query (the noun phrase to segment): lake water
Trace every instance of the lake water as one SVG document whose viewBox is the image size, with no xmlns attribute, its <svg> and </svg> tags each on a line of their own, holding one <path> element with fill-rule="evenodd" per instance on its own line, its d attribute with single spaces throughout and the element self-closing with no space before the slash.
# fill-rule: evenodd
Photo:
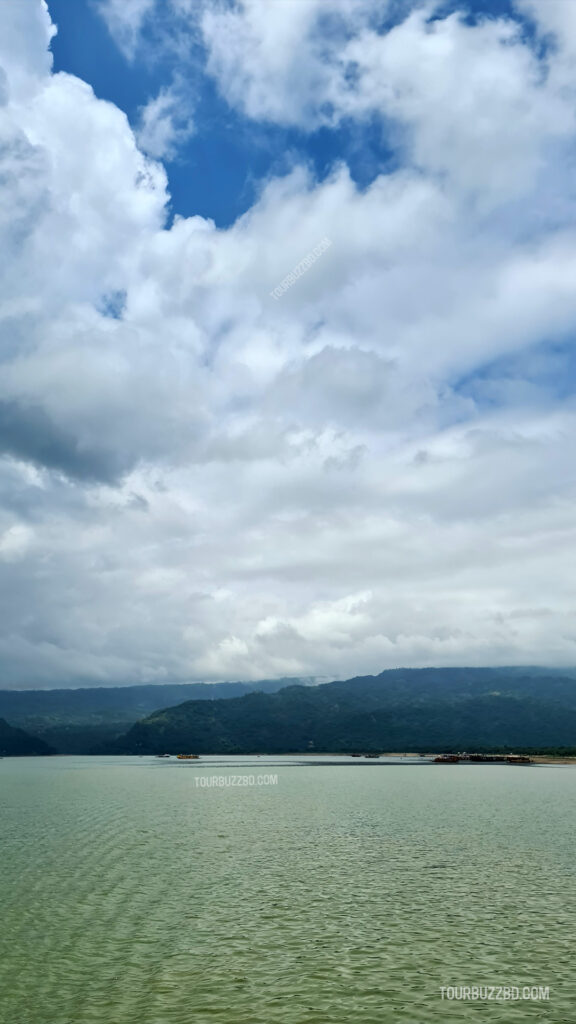
<svg viewBox="0 0 576 1024">
<path fill-rule="evenodd" d="M 576 769 L 564 767 L 457 766 L 365 763 L 300 765 L 290 758 L 209 758 L 190 763 L 140 758 L 51 758 L 0 761 L 0 1018 L 3 1024 L 384 1024 L 426 1024 L 449 1021 L 572 1022 L 576 1020 L 575 944 L 576 916 Z M 550 1001 L 459 1001 L 441 999 L 441 986 L 549 986 Z M 198 785 L 201 776 L 277 775 L 277 782 L 259 785 Z"/>
</svg>

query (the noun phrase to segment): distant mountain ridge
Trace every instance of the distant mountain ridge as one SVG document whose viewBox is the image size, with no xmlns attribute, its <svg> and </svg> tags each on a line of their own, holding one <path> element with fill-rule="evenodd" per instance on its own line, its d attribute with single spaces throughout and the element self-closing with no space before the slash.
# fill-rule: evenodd
<svg viewBox="0 0 576 1024">
<path fill-rule="evenodd" d="M 192 701 L 158 711 L 134 725 L 124 736 L 103 748 L 102 752 L 134 754 L 191 751 L 202 753 L 282 753 L 310 750 L 329 751 L 423 749 L 560 746 L 576 746 L 576 676 L 545 669 L 489 668 L 392 669 L 375 676 L 363 676 L 313 687 L 291 686 L 272 694 L 254 693 L 237 698 L 206 702 Z"/>
<path fill-rule="evenodd" d="M 96 687 L 72 689 L 36 690 L 0 690 L 0 715 L 12 723 L 40 736 L 62 753 L 86 753 L 95 746 L 122 734 L 138 720 L 161 708 L 191 700 L 231 699 L 256 691 L 272 693 L 288 685 L 311 685 L 314 681 L 312 677 L 286 677 L 279 679 L 266 679 L 254 682 L 241 682 L 141 685 L 122 687 Z"/>
</svg>

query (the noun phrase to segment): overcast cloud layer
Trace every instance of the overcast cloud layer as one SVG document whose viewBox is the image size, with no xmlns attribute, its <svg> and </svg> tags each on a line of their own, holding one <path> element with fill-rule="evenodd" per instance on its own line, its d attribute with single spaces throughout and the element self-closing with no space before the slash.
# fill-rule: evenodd
<svg viewBox="0 0 576 1024">
<path fill-rule="evenodd" d="M 432 20 L 434 4 L 403 3 L 401 19 L 384 26 L 382 0 L 242 0 L 234 5 L 169 0 L 156 35 L 143 29 L 162 16 L 153 0 L 105 0 L 100 9 L 126 59 L 136 60 L 143 46 L 172 47 L 173 81 L 148 103 L 134 132 L 124 114 L 77 78 L 50 70 L 51 20 L 43 1 L 0 3 L 0 232 L 1 236 L 0 509 L 0 686 L 34 686 L 310 675 L 342 677 L 398 665 L 535 663 L 576 664 L 574 556 L 576 538 L 574 362 L 571 353 L 576 321 L 576 4 L 555 0 L 519 1 L 516 18 L 467 21 L 457 13 Z M 264 184 L 257 203 L 227 231 L 199 218 L 167 220 L 167 182 L 161 159 L 202 126 L 196 125 L 183 41 L 187 33 L 205 46 L 205 70 L 233 110 L 255 121 L 299 126 L 378 123 L 395 150 L 395 162 L 361 192 L 342 163 L 320 184 L 305 166 Z M 269 293 L 326 237 L 333 244 L 278 300 Z"/>
</svg>

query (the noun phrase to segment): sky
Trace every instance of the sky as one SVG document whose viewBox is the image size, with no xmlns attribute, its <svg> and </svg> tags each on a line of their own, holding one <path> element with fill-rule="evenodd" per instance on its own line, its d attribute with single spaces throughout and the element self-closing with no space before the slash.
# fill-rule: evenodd
<svg viewBox="0 0 576 1024">
<path fill-rule="evenodd" d="M 530 664 L 576 665 L 575 515 L 576 135 L 576 4 L 562 0 L 502 0 L 440 3 L 430 0 L 51 0 L 2 0 L 0 10 L 0 686 L 21 688 L 308 676 L 342 678 L 398 666 Z"/>
</svg>

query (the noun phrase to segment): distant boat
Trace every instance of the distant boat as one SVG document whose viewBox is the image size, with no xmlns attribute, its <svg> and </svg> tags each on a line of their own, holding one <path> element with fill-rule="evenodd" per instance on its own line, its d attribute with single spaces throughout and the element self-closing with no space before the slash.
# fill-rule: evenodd
<svg viewBox="0 0 576 1024">
<path fill-rule="evenodd" d="M 459 763 L 460 759 L 458 755 L 452 754 L 445 755 L 440 755 L 434 758 L 434 763 L 439 763 L 450 764 Z"/>
<path fill-rule="evenodd" d="M 169 758 L 173 755 L 167 754 L 164 754 L 160 755 L 156 755 L 157 758 Z"/>
<path fill-rule="evenodd" d="M 177 759 L 199 759 L 199 755 L 197 754 L 177 754 Z"/>
<path fill-rule="evenodd" d="M 364 755 L 365 758 L 370 758 L 372 759 L 379 758 L 381 755 L 377 753 L 369 753 Z"/>
</svg>

